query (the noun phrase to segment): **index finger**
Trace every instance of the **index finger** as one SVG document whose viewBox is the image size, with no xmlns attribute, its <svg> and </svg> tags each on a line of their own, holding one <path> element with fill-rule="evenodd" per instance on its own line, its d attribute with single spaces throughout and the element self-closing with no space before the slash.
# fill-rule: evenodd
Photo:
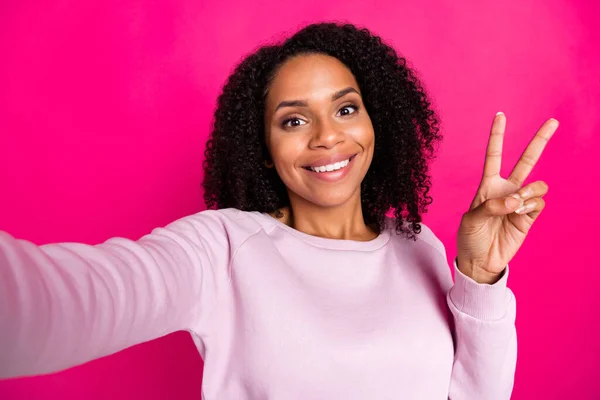
<svg viewBox="0 0 600 400">
<path fill-rule="evenodd" d="M 514 168 L 507 180 L 512 182 L 521 187 L 523 183 L 529 175 L 540 157 L 545 147 L 559 126 L 559 122 L 553 118 L 549 118 L 540 128 L 529 144 Z"/>
</svg>

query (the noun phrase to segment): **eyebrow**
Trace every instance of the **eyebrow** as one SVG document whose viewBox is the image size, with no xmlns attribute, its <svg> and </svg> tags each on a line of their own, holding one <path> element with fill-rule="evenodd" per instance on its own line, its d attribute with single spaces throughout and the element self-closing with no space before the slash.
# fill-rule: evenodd
<svg viewBox="0 0 600 400">
<path fill-rule="evenodd" d="M 283 101 L 278 104 L 274 111 L 274 113 L 281 108 L 286 107 L 308 107 L 308 104 L 306 100 L 291 100 L 287 101 Z M 348 87 L 338 91 L 333 94 L 331 98 L 331 102 L 335 101 L 349 93 L 355 93 L 360 94 L 357 90 L 352 87 Z"/>
</svg>

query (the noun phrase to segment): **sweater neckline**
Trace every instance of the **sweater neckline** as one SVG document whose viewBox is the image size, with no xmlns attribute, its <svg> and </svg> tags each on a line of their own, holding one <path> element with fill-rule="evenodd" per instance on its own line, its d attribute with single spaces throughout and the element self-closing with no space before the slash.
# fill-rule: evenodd
<svg viewBox="0 0 600 400">
<path fill-rule="evenodd" d="M 267 213 L 255 211 L 259 215 L 264 218 L 276 228 L 293 235 L 308 243 L 318 247 L 337 250 L 373 251 L 382 247 L 389 241 L 390 236 L 388 220 L 386 218 L 386 224 L 377 237 L 368 241 L 362 241 L 343 239 L 325 238 L 308 234 L 300 231 L 289 226 L 278 220 Z"/>
</svg>

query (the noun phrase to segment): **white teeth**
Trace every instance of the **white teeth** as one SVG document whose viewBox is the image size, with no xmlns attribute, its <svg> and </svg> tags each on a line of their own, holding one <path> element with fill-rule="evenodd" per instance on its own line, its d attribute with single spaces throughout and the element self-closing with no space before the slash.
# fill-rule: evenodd
<svg viewBox="0 0 600 400">
<path fill-rule="evenodd" d="M 338 170 L 345 167 L 349 164 L 349 159 L 342 161 L 334 163 L 335 164 L 330 164 L 323 166 L 314 167 L 310 167 L 311 170 L 317 172 L 329 172 L 333 171 Z"/>
</svg>

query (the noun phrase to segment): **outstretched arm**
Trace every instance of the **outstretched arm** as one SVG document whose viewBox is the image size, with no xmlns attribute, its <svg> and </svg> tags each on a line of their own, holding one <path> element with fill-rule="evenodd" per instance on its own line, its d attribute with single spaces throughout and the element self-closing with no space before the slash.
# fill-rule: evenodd
<svg viewBox="0 0 600 400">
<path fill-rule="evenodd" d="M 57 243 L 38 246 L 29 241 L 17 239 L 0 230 L 0 378 L 23 376 L 55 372 L 116 352 L 130 346 L 190 327 L 193 322 L 201 323 L 214 305 L 217 282 L 221 279 L 216 266 L 226 264 L 222 228 L 215 219 L 203 212 L 177 220 L 163 228 L 157 228 L 137 241 L 116 237 L 96 245 L 77 243 Z"/>
</svg>

